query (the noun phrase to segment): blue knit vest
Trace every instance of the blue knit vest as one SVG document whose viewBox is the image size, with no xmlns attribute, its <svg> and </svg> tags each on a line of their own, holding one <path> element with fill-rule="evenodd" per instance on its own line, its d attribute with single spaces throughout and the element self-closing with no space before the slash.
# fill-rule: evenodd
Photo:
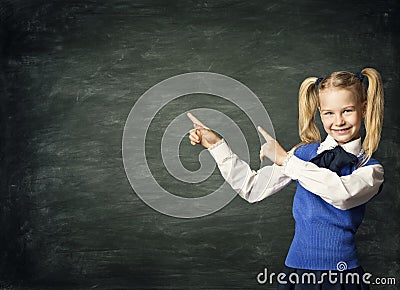
<svg viewBox="0 0 400 290">
<path fill-rule="evenodd" d="M 307 190 L 297 181 L 297 189 L 294 197 L 293 206 L 293 214 L 295 221 L 295 234 L 285 262 L 286 266 L 302 269 L 315 270 L 337 270 L 338 263 L 346 262 L 348 270 L 359 266 L 354 236 L 363 219 L 365 211 L 365 204 L 346 210 L 342 210 L 335 207 L 325 201 L 320 197 Z M 301 146 L 295 150 L 295 156 L 305 161 L 308 161 L 317 155 L 317 149 L 321 143 L 314 143 Z M 342 169 L 341 176 L 349 175 L 355 170 L 354 166 L 349 165 Z M 365 166 L 379 163 L 371 158 Z"/>
</svg>

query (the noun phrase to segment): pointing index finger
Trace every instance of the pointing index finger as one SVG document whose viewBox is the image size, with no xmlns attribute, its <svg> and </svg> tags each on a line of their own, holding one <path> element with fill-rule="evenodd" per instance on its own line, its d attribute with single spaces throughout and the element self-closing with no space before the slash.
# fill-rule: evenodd
<svg viewBox="0 0 400 290">
<path fill-rule="evenodd" d="M 192 114 L 191 113 L 187 113 L 187 115 L 191 121 L 195 124 L 197 124 L 207 129 L 210 129 L 206 126 Z"/>
<path fill-rule="evenodd" d="M 258 128 L 258 130 L 263 136 L 266 141 L 268 141 L 275 140 L 260 126 L 256 127 Z"/>
</svg>

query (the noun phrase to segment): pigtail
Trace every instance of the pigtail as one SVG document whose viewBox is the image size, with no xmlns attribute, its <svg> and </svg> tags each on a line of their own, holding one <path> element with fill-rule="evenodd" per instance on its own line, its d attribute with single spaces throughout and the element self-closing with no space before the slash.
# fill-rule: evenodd
<svg viewBox="0 0 400 290">
<path fill-rule="evenodd" d="M 380 74 L 375 69 L 371 68 L 365 68 L 360 72 L 368 78 L 367 103 L 367 108 L 364 120 L 366 135 L 362 145 L 362 147 L 365 152 L 365 156 L 362 161 L 362 164 L 365 164 L 370 159 L 372 155 L 377 149 L 379 144 L 383 122 L 384 104 L 384 96 L 382 80 Z"/>
<path fill-rule="evenodd" d="M 318 107 L 318 99 L 315 85 L 317 78 L 315 77 L 309 77 L 303 81 L 300 87 L 299 94 L 299 135 L 302 142 L 298 145 L 305 144 L 315 142 L 320 142 L 321 138 L 320 133 L 317 127 L 315 119 L 315 114 Z"/>
</svg>

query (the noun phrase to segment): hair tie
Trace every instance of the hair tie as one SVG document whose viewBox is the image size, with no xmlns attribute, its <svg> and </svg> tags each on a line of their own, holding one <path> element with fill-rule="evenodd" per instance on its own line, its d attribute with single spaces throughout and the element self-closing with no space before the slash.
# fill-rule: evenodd
<svg viewBox="0 0 400 290">
<path fill-rule="evenodd" d="M 364 75 L 360 72 L 354 75 L 361 81 L 362 83 L 365 77 L 365 75 Z"/>
<path fill-rule="evenodd" d="M 324 78 L 320 77 L 316 80 L 315 85 L 316 87 L 319 86 L 319 85 Z"/>
</svg>

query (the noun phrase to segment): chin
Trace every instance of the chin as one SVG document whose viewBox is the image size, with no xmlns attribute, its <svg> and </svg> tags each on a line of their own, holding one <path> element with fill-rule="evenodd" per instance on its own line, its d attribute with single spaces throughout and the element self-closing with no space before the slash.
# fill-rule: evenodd
<svg viewBox="0 0 400 290">
<path fill-rule="evenodd" d="M 336 138 L 334 137 L 335 140 L 340 144 L 344 144 L 350 141 L 352 139 L 346 138 Z"/>
<path fill-rule="evenodd" d="M 358 139 L 353 135 L 341 135 L 333 133 L 331 133 L 331 136 L 339 143 L 346 143 L 351 141 L 355 139 Z"/>
</svg>

